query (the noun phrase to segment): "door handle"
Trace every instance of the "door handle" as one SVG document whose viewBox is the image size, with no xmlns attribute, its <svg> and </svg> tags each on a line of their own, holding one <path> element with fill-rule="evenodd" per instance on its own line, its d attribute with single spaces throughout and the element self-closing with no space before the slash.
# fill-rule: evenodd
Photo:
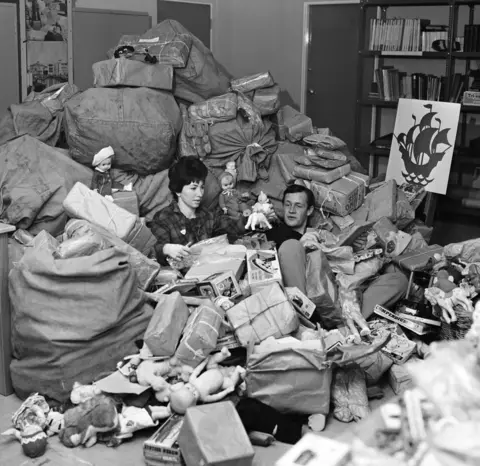
<svg viewBox="0 0 480 466">
<path fill-rule="evenodd" d="M 314 89 L 310 89 L 309 88 L 308 93 L 312 95 L 316 94 L 316 91 Z"/>
</svg>

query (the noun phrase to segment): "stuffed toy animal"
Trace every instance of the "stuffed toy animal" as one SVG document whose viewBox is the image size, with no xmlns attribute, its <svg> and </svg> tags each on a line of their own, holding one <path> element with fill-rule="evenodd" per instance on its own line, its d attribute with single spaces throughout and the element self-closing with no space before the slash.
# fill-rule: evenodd
<svg viewBox="0 0 480 466">
<path fill-rule="evenodd" d="M 171 394 L 170 401 L 170 406 L 173 411 L 179 414 L 184 414 L 188 407 L 194 406 L 199 401 L 203 403 L 210 403 L 218 401 L 234 391 L 236 386 L 244 379 L 246 370 L 238 365 L 229 376 L 225 376 L 219 368 L 211 369 L 201 373 L 206 367 L 209 361 L 208 357 L 194 370 L 188 383 L 178 389 L 174 389 Z"/>
<path fill-rule="evenodd" d="M 76 447 L 82 445 L 89 447 L 93 446 L 97 441 L 97 434 L 103 432 L 108 432 L 116 429 L 119 423 L 118 413 L 115 404 L 112 399 L 104 395 L 97 395 L 92 398 L 68 410 L 64 414 L 64 427 L 59 434 L 59 438 L 64 445 L 70 448 Z"/>
<path fill-rule="evenodd" d="M 93 397 L 102 393 L 102 392 L 97 386 L 93 385 L 83 385 L 78 382 L 74 382 L 72 390 L 70 397 L 71 402 L 76 405 L 84 402 Z"/>
<path fill-rule="evenodd" d="M 434 306 L 437 305 L 440 307 L 442 315 L 441 316 L 446 323 L 456 322 L 457 319 L 450 296 L 442 290 L 436 287 L 430 287 L 430 288 L 425 289 L 424 297 Z"/>
<path fill-rule="evenodd" d="M 64 416 L 62 413 L 51 410 L 47 416 L 47 420 L 46 433 L 48 437 L 56 435 L 63 429 L 64 425 Z"/>
</svg>

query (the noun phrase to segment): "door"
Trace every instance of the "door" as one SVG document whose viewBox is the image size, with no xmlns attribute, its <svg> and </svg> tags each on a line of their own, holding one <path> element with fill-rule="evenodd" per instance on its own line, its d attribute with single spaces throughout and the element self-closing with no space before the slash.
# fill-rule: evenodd
<svg viewBox="0 0 480 466">
<path fill-rule="evenodd" d="M 309 9 L 309 29 L 311 38 L 308 50 L 307 63 L 306 113 L 311 118 L 315 126 L 321 128 L 328 127 L 338 137 L 345 141 L 350 149 L 354 149 L 354 137 L 357 81 L 357 72 L 359 24 L 359 3 L 354 4 L 339 4 L 311 5 Z"/>
<path fill-rule="evenodd" d="M 158 23 L 168 18 L 179 22 L 194 35 L 201 40 L 206 47 L 211 49 L 211 11 L 212 5 L 208 3 L 192 3 L 180 1 L 171 1 L 157 0 L 157 15 Z"/>
<path fill-rule="evenodd" d="M 4 113 L 7 107 L 15 103 L 19 103 L 20 78 L 19 77 L 19 55 L 17 29 L 17 5 L 9 3 L 0 3 L 0 63 L 2 63 L 0 94 L 0 115 Z"/>
<path fill-rule="evenodd" d="M 83 90 L 92 87 L 93 81 L 92 65 L 96 62 L 106 60 L 108 50 L 116 46 L 122 35 L 140 35 L 151 28 L 151 18 L 148 13 L 80 8 L 75 8 L 73 12 L 73 83 Z"/>
</svg>

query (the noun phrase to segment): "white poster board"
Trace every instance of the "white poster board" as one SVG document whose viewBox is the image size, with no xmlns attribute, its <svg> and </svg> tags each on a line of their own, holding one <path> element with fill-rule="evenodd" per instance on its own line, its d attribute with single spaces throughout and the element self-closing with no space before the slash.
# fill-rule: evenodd
<svg viewBox="0 0 480 466">
<path fill-rule="evenodd" d="M 424 187 L 426 191 L 441 194 L 446 194 L 461 108 L 462 104 L 411 99 L 400 99 L 397 110 L 394 132 L 387 169 L 386 180 L 395 179 L 398 184 L 408 183 Z"/>
</svg>

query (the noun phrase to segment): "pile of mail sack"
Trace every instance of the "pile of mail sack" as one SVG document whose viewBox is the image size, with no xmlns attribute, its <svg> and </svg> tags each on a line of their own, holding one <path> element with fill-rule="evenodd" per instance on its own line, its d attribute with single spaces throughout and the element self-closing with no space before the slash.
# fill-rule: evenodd
<svg viewBox="0 0 480 466">
<path fill-rule="evenodd" d="M 68 84 L 47 89 L 8 109 L 0 124 L 0 220 L 18 228 L 9 240 L 13 358 L 10 371 L 16 393 L 24 399 L 34 391 L 68 408 L 76 383 L 89 388 L 93 400 L 102 393 L 120 397 L 124 411 L 133 398 L 142 406 L 159 405 L 170 413 L 169 427 L 180 414 L 168 404 L 176 384 L 194 384 L 191 372 L 207 362 L 224 377 L 214 393 L 198 391 L 197 397 L 215 396 L 227 381 L 245 398 L 271 410 L 272 416 L 301 416 L 305 425 L 317 425 L 310 417 L 332 414 L 343 421 L 359 420 L 369 415 L 368 398 L 384 375 L 397 394 L 409 387 L 412 380 L 403 365 L 408 359 L 427 356 L 430 341 L 463 338 L 472 324 L 473 307 L 479 287 L 479 240 L 448 246 L 428 245 L 432 232 L 419 217 L 425 192 L 393 181 L 372 180 L 344 143 L 327 128 L 315 128 L 309 117 L 280 102 L 280 89 L 269 71 L 233 80 L 215 60 L 210 50 L 176 21 L 166 20 L 140 36 L 123 36 L 106 60 L 93 65 L 95 87 L 82 91 Z M 308 254 L 307 293 L 284 285 L 276 247 L 260 233 L 247 235 L 233 246 L 223 236 L 191 247 L 195 254 L 187 270 L 160 267 L 154 256 L 155 239 L 148 226 L 154 214 L 171 202 L 167 170 L 178 157 L 189 155 L 199 156 L 209 169 L 203 205 L 216 209 L 221 188 L 218 179 L 229 161 L 236 163 L 238 190 L 256 194 L 265 193 L 281 219 L 283 191 L 291 182 L 309 187 L 315 196 L 315 210 L 307 226 L 321 234 L 319 249 Z M 404 298 L 388 309 L 379 305 L 369 323 L 361 314 L 361 294 L 366 284 L 379 277 L 388 266 L 400 272 L 408 286 Z M 115 193 L 112 201 L 90 189 L 93 155 L 109 144 L 115 152 L 113 179 L 132 189 Z M 184 445 L 200 443 L 193 411 Z M 200 463 L 199 450 L 190 454 L 188 466 Z M 215 419 L 221 427 L 228 417 L 220 410 Z M 154 372 L 140 379 L 142 363 Z M 166 372 L 156 375 L 152 364 L 163 364 Z M 260 431 L 241 418 L 242 429 Z M 251 450 L 246 449 L 244 464 L 251 464 Z M 213 409 L 218 404 L 199 404 L 198 408 Z M 139 429 L 159 424 L 134 424 Z M 122 433 L 109 442 L 125 438 Z"/>
</svg>

